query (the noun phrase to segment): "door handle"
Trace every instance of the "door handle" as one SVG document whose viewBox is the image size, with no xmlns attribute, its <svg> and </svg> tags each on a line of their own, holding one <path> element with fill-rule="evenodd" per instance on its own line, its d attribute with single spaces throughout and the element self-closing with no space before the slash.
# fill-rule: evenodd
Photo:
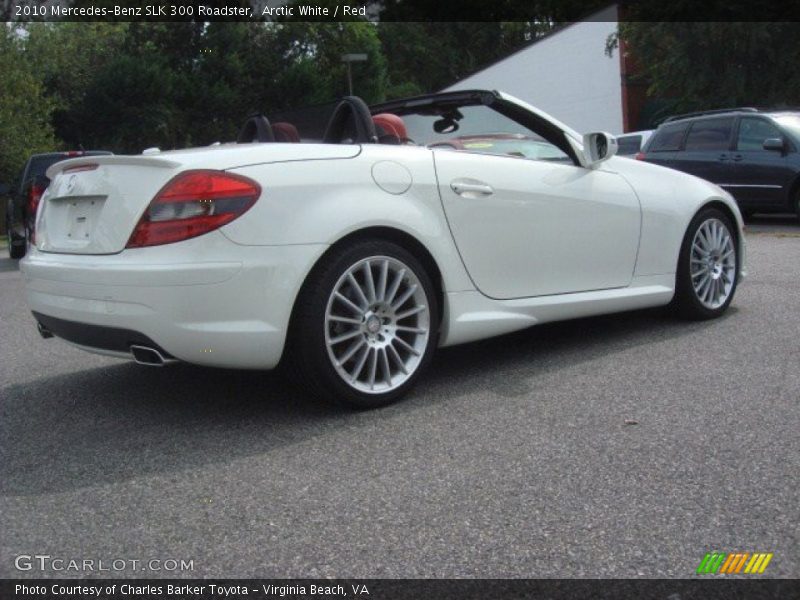
<svg viewBox="0 0 800 600">
<path fill-rule="evenodd" d="M 737 154 L 732 156 L 732 160 L 738 162 L 742 160 L 743 160 L 743 156 L 741 154 Z"/>
<path fill-rule="evenodd" d="M 451 189 L 458 195 L 475 197 L 478 196 L 488 196 L 493 194 L 494 192 L 493 188 L 488 184 L 474 180 L 453 180 L 450 185 Z"/>
<path fill-rule="evenodd" d="M 726 154 L 720 154 L 718 158 L 719 161 L 725 161 L 729 160 L 729 156 Z"/>
</svg>

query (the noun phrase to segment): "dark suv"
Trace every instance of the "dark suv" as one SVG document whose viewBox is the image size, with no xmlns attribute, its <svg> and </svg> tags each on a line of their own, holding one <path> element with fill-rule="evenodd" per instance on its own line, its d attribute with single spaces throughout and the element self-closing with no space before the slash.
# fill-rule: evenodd
<svg viewBox="0 0 800 600">
<path fill-rule="evenodd" d="M 108 155 L 113 153 L 105 151 L 69 151 L 31 155 L 23 168 L 18 181 L 11 187 L 6 212 L 6 226 L 9 256 L 15 259 L 22 258 L 26 252 L 27 244 L 31 234 L 39 201 L 50 180 L 46 176 L 46 170 L 55 163 L 64 160 L 81 156 Z"/>
<path fill-rule="evenodd" d="M 659 128 L 636 158 L 686 172 L 715 183 L 732 194 L 745 217 L 757 212 L 792 212 L 800 216 L 800 111 L 786 110 L 761 110 L 753 108 L 737 108 L 702 112 L 670 117 Z"/>
</svg>

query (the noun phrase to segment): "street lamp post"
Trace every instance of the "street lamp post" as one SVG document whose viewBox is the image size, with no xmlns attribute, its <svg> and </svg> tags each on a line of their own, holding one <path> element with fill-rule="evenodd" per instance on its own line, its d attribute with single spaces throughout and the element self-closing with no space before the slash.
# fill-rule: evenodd
<svg viewBox="0 0 800 600">
<path fill-rule="evenodd" d="M 352 62 L 363 62 L 367 60 L 367 54 L 363 53 L 350 53 L 342 55 L 341 60 L 347 64 L 347 68 L 348 84 L 349 95 L 353 96 L 353 90 L 351 66 Z"/>
</svg>

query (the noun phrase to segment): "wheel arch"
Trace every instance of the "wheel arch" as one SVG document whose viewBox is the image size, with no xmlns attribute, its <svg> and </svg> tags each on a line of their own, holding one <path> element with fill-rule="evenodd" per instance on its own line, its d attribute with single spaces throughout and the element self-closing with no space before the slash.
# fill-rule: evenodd
<svg viewBox="0 0 800 600">
<path fill-rule="evenodd" d="M 740 219 L 735 208 L 723 199 L 712 197 L 703 203 L 693 212 L 685 231 L 684 237 L 676 266 L 675 281 L 675 292 L 670 306 L 686 318 L 693 320 L 703 320 L 719 316 L 725 311 L 732 300 L 740 279 L 744 274 L 743 268 L 744 262 L 745 243 Z M 693 231 L 697 232 L 703 221 L 699 219 L 703 212 L 711 209 L 718 211 L 727 217 L 734 226 L 735 230 L 733 237 L 737 258 L 734 266 L 737 272 L 734 276 L 732 287 L 721 306 L 708 306 L 698 299 L 692 285 L 689 263 L 691 252 L 692 239 L 689 234 Z M 691 227 L 696 220 L 697 227 Z"/>
<path fill-rule="evenodd" d="M 444 284 L 441 270 L 437 262 L 425 245 L 412 235 L 402 230 L 393 227 L 383 226 L 370 226 L 347 233 L 337 240 L 324 252 L 320 255 L 306 274 L 294 299 L 289 321 L 289 332 L 293 329 L 298 302 L 312 277 L 327 258 L 340 249 L 357 241 L 370 240 L 389 241 L 398 244 L 417 258 L 432 280 L 438 302 L 438 314 L 440 326 L 443 326 L 445 303 Z"/>
<path fill-rule="evenodd" d="M 444 302 L 443 293 L 444 289 L 442 273 L 436 260 L 426 246 L 414 236 L 402 230 L 393 227 L 383 226 L 372 226 L 351 232 L 339 239 L 324 253 L 320 260 L 327 256 L 329 252 L 335 251 L 344 246 L 355 241 L 374 239 L 394 242 L 413 254 L 422 264 L 433 281 L 439 302 L 439 310 L 441 319 Z"/>
<path fill-rule="evenodd" d="M 690 215 L 684 225 L 681 244 L 678 247 L 678 251 L 674 258 L 675 270 L 675 276 L 678 277 L 680 265 L 681 248 L 683 247 L 683 241 L 688 234 L 689 226 L 698 214 L 707 209 L 714 208 L 723 212 L 731 221 L 734 225 L 736 230 L 735 235 L 735 241 L 738 253 L 743 248 L 744 240 L 735 214 L 732 208 L 721 199 L 711 198 L 698 206 Z"/>
<path fill-rule="evenodd" d="M 731 207 L 721 200 L 713 199 L 701 205 L 694 213 L 689 221 L 690 222 L 702 211 L 708 208 L 715 208 L 721 211 L 730 219 L 733 224 L 733 236 L 736 241 L 736 246 L 739 256 L 739 272 L 743 277 L 745 261 L 745 241 L 739 226 L 739 220 Z M 675 272 L 677 277 L 677 269 Z"/>
<path fill-rule="evenodd" d="M 744 240 L 742 238 L 742 233 L 739 226 L 739 221 L 730 206 L 721 200 L 715 199 L 705 203 L 697 209 L 692 217 L 692 219 L 703 210 L 710 208 L 714 208 L 722 211 L 731 221 L 735 227 L 736 239 L 737 247 L 740 247 Z"/>
<path fill-rule="evenodd" d="M 736 215 L 731 207 L 726 204 L 721 200 L 710 200 L 698 208 L 692 216 L 693 219 L 702 210 L 709 208 L 715 208 L 722 211 L 732 221 L 735 226 L 737 224 L 736 231 L 732 232 L 736 235 L 736 240 L 739 241 L 739 229 L 738 225 L 739 221 L 736 217 Z"/>
<path fill-rule="evenodd" d="M 797 208 L 795 203 L 796 199 L 800 193 L 800 173 L 795 175 L 795 176 L 792 182 L 789 187 L 789 191 L 786 200 L 786 204 L 790 212 L 794 212 Z M 800 217 L 800 214 L 797 215 Z"/>
</svg>

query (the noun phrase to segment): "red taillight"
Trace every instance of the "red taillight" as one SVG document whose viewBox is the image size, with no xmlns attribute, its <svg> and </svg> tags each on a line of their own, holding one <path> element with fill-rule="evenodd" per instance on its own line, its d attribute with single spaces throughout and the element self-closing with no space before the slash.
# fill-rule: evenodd
<svg viewBox="0 0 800 600">
<path fill-rule="evenodd" d="M 32 184 L 29 189 L 28 194 L 28 219 L 27 219 L 29 230 L 29 241 L 31 244 L 35 244 L 35 222 L 38 206 L 41 198 L 45 190 L 45 186 L 34 184 Z"/>
<path fill-rule="evenodd" d="M 644 152 L 638 152 L 635 156 L 634 158 L 637 160 L 644 160 L 646 155 L 645 154 Z"/>
<path fill-rule="evenodd" d="M 150 203 L 131 236 L 126 247 L 131 248 L 165 244 L 185 240 L 212 231 L 234 220 L 248 210 L 260 196 L 261 188 L 256 182 L 244 177 L 219 171 L 199 170 L 183 172 L 168 182 Z"/>
<path fill-rule="evenodd" d="M 34 216 L 38 207 L 38 204 L 45 189 L 45 187 L 40 185 L 32 184 L 29 189 L 28 198 L 28 203 L 29 215 Z"/>
<path fill-rule="evenodd" d="M 41 186 L 36 184 L 32 184 L 28 193 L 28 214 L 32 222 L 35 217 L 38 206 L 45 189 L 45 186 Z"/>
</svg>

